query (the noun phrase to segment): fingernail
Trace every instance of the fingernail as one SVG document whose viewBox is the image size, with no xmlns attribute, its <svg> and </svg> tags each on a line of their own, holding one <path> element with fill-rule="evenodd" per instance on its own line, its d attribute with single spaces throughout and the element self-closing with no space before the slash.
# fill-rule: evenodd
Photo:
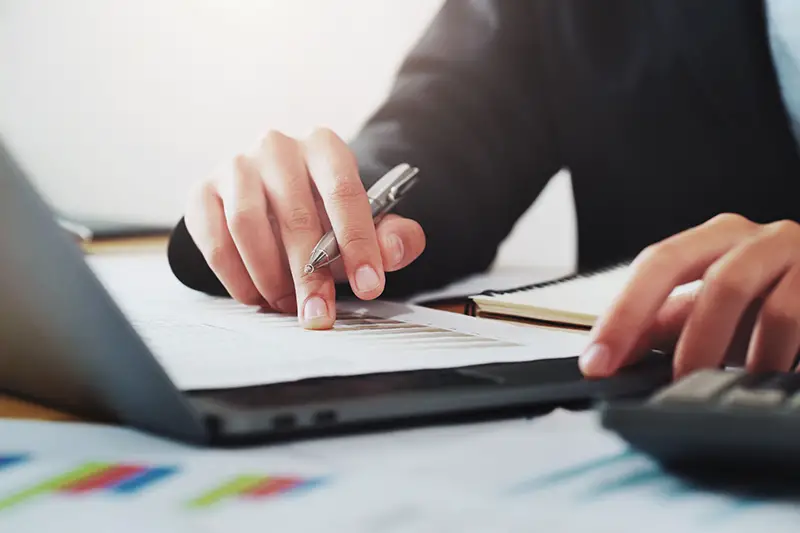
<svg viewBox="0 0 800 533">
<path fill-rule="evenodd" d="M 579 359 L 579 365 L 583 373 L 587 375 L 603 375 L 607 374 L 610 364 L 610 351 L 607 346 L 600 344 L 590 344 Z"/>
<path fill-rule="evenodd" d="M 387 238 L 387 242 L 391 257 L 392 265 L 393 266 L 400 264 L 403 259 L 404 255 L 404 249 L 402 240 L 395 234 L 390 234 Z"/>
<path fill-rule="evenodd" d="M 355 275 L 355 281 L 356 287 L 359 292 L 369 292 L 377 288 L 380 282 L 379 278 L 375 270 L 370 265 L 364 265 L 356 270 Z"/>
<path fill-rule="evenodd" d="M 328 315 L 327 305 L 323 298 L 318 296 L 314 296 L 305 301 L 303 312 L 303 318 L 305 325 L 313 328 L 321 325 L 327 321 Z"/>
</svg>

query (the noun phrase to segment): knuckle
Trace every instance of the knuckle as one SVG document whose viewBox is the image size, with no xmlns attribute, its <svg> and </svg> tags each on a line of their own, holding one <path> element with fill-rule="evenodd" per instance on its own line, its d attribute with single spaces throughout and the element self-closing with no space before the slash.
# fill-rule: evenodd
<svg viewBox="0 0 800 533">
<path fill-rule="evenodd" d="M 259 223 L 260 219 L 260 214 L 257 209 L 253 206 L 242 205 L 235 208 L 228 217 L 228 224 L 229 228 L 232 233 L 240 233 L 246 231 Z"/>
<path fill-rule="evenodd" d="M 365 193 L 361 183 L 349 175 L 339 172 L 333 180 L 333 184 L 328 194 L 329 199 L 336 205 L 348 205 L 361 198 Z"/>
<path fill-rule="evenodd" d="M 315 217 L 311 210 L 303 206 L 297 206 L 288 210 L 285 216 L 281 220 L 281 224 L 284 230 L 289 233 L 308 232 L 312 231 L 316 228 Z"/>
<path fill-rule="evenodd" d="M 339 240 L 342 254 L 347 255 L 364 251 L 364 250 L 369 244 L 371 240 L 370 232 L 361 228 L 355 227 L 351 227 L 341 230 Z"/>
<path fill-rule="evenodd" d="M 650 264 L 659 254 L 661 243 L 657 244 L 651 244 L 647 246 L 640 251 L 635 258 L 633 263 L 636 265 L 643 265 Z"/>
<path fill-rule="evenodd" d="M 261 136 L 259 144 L 262 148 L 266 148 L 268 149 L 280 146 L 290 140 L 288 136 L 277 130 L 273 129 L 269 129 Z"/>
<path fill-rule="evenodd" d="M 234 156 L 232 163 L 235 169 L 244 169 L 248 163 L 249 159 L 247 155 L 243 154 L 238 154 Z"/>
<path fill-rule="evenodd" d="M 682 252 L 679 246 L 675 245 L 671 240 L 667 240 L 652 244 L 643 249 L 637 257 L 635 262 L 641 268 L 658 270 L 670 264 L 681 261 L 682 257 Z"/>
<path fill-rule="evenodd" d="M 795 238 L 800 238 L 800 225 L 794 221 L 790 220 L 779 220 L 768 225 L 767 230 L 771 233 L 777 235 Z"/>
<path fill-rule="evenodd" d="M 709 224 L 716 226 L 739 228 L 743 228 L 753 226 L 754 223 L 742 215 L 736 213 L 726 212 L 727 213 L 722 213 L 715 216 L 709 220 Z"/>
<path fill-rule="evenodd" d="M 746 273 L 736 269 L 728 268 L 719 264 L 715 264 L 708 268 L 703 278 L 704 290 L 713 300 L 723 302 L 736 301 L 741 299 L 745 296 L 748 283 L 748 277 Z"/>
<path fill-rule="evenodd" d="M 192 200 L 192 204 L 205 205 L 206 200 L 215 196 L 217 192 L 217 189 L 212 179 L 205 179 L 200 181 L 199 181 L 193 185 L 190 193 L 190 197 Z"/>
<path fill-rule="evenodd" d="M 213 271 L 218 271 L 222 269 L 228 261 L 231 251 L 228 246 L 222 243 L 213 243 L 208 249 L 206 253 L 206 261 Z"/>
<path fill-rule="evenodd" d="M 232 159 L 232 177 L 235 182 L 242 183 L 247 181 L 250 174 L 250 159 L 247 155 L 239 154 Z"/>
<path fill-rule="evenodd" d="M 322 126 L 313 129 L 309 139 L 323 142 L 334 140 L 332 139 L 338 139 L 337 134 L 330 128 Z"/>
<path fill-rule="evenodd" d="M 295 172 L 288 171 L 281 173 L 282 187 L 288 195 L 303 195 L 306 190 L 307 192 L 309 181 L 307 175 Z"/>
</svg>

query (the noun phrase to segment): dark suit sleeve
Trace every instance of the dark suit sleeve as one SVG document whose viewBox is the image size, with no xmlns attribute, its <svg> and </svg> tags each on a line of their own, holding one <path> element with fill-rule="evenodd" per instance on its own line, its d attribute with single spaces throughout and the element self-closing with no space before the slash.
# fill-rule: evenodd
<svg viewBox="0 0 800 533">
<path fill-rule="evenodd" d="M 358 159 L 362 179 L 368 187 L 393 165 L 404 162 L 420 167 L 420 180 L 394 212 L 417 220 L 426 232 L 427 246 L 421 257 L 406 269 L 388 274 L 384 297 L 402 297 L 413 292 L 438 287 L 457 278 L 488 268 L 500 244 L 561 164 L 547 112 L 548 106 L 539 63 L 543 59 L 536 41 L 538 3 L 512 0 L 451 0 L 447 1 L 401 66 L 388 98 L 372 115 L 350 144 Z M 170 261 L 177 276 L 187 285 L 205 292 L 224 294 L 224 290 L 203 261 L 180 222 L 174 233 L 170 249 Z M 346 287 L 339 287 L 340 294 L 349 292 Z"/>
</svg>

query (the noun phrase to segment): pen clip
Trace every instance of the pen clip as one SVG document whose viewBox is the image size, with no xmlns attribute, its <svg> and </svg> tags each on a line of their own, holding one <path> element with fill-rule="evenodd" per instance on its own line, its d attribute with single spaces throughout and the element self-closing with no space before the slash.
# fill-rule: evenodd
<svg viewBox="0 0 800 533">
<path fill-rule="evenodd" d="M 387 197 L 390 202 L 395 203 L 413 187 L 417 180 L 416 179 L 419 169 L 415 167 L 412 167 L 405 170 L 398 178 L 396 182 L 389 190 Z"/>
<path fill-rule="evenodd" d="M 373 220 L 379 215 L 384 214 L 393 208 L 405 193 L 410 189 L 414 182 L 419 169 L 404 163 L 395 167 L 388 172 L 381 178 L 369 189 L 368 194 L 369 201 L 372 208 Z"/>
</svg>

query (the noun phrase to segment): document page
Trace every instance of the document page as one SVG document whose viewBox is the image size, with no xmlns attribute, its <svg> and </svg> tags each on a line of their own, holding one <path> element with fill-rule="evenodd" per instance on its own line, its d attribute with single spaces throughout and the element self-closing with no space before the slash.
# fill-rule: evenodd
<svg viewBox="0 0 800 533">
<path fill-rule="evenodd" d="M 540 417 L 356 434 L 229 449 L 202 449 L 119 427 L 78 423 L 0 419 L 0 532 L 205 533 L 241 531 L 342 532 L 353 533 L 529 533 L 533 532 L 670 533 L 796 533 L 800 516 L 796 486 L 788 475 L 784 482 L 705 486 L 671 474 L 600 426 L 596 413 L 558 410 Z"/>
<path fill-rule="evenodd" d="M 337 322 L 332 330 L 314 331 L 302 329 L 295 315 L 285 315 L 241 304 L 231 299 L 210 297 L 184 287 L 170 272 L 166 259 L 159 255 L 119 256 L 90 257 L 90 264 L 119 306 L 177 386 L 185 390 L 244 386 L 291 381 L 315 377 L 449 367 L 496 362 L 505 362 L 577 356 L 587 342 L 584 334 L 543 329 L 477 318 L 390 301 L 359 301 L 337 302 Z"/>
</svg>

